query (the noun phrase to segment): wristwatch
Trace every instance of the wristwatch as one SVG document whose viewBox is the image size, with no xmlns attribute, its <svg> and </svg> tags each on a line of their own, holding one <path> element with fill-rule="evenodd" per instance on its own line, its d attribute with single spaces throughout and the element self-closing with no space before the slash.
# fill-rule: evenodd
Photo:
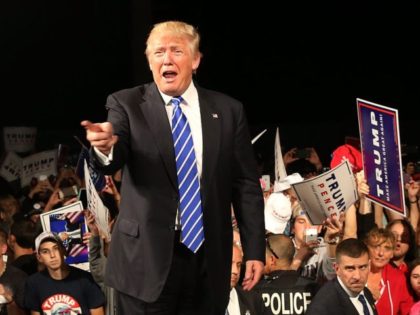
<svg viewBox="0 0 420 315">
<path fill-rule="evenodd" d="M 339 242 L 339 237 L 336 237 L 331 240 L 329 241 L 324 240 L 325 242 L 326 243 L 330 245 L 337 245 Z"/>
</svg>

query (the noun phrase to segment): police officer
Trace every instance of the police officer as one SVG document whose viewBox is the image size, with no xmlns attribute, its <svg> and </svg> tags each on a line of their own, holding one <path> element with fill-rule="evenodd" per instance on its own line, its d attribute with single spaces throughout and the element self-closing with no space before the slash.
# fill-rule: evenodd
<svg viewBox="0 0 420 315">
<path fill-rule="evenodd" d="M 254 290 L 258 293 L 260 299 L 262 298 L 264 306 L 264 315 L 295 314 L 305 314 L 307 308 L 318 289 L 318 285 L 315 281 L 301 277 L 297 271 L 291 269 L 291 264 L 294 256 L 295 250 L 292 240 L 287 236 L 280 234 L 272 234 L 267 237 L 266 242 L 266 254 L 265 277 L 257 285 Z"/>
</svg>

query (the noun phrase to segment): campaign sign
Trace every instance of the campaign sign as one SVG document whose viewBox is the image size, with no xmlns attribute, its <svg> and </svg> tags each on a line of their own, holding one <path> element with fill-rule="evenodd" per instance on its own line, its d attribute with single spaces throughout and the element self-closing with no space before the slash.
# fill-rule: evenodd
<svg viewBox="0 0 420 315">
<path fill-rule="evenodd" d="M 3 127 L 4 143 L 5 151 L 8 152 L 24 153 L 33 151 L 35 148 L 36 138 L 37 132 L 37 128 L 35 127 L 15 126 L 17 127 Z"/>
<path fill-rule="evenodd" d="M 88 247 L 83 241 L 83 237 L 86 232 L 86 224 L 83 212 L 83 210 L 71 212 L 50 214 L 49 217 L 51 230 L 59 235 L 66 250 L 66 264 L 75 264 L 88 262 Z"/>
<path fill-rule="evenodd" d="M 22 159 L 22 163 L 21 174 L 20 178 L 22 187 L 29 185 L 33 177 L 38 177 L 41 175 L 56 175 L 57 171 L 57 150 L 49 150 L 36 153 Z"/>
<path fill-rule="evenodd" d="M 358 198 L 356 186 L 351 167 L 348 161 L 345 161 L 334 168 L 317 176 L 292 185 L 300 204 L 308 216 L 312 224 L 317 225 L 322 224 L 328 217 L 332 218 L 335 217 L 339 218 L 341 214 L 345 212 Z"/>
<path fill-rule="evenodd" d="M 402 215 L 406 215 L 404 196 L 400 143 L 399 135 L 398 112 L 397 110 L 360 99 L 357 99 L 357 105 L 361 146 L 365 176 L 370 189 L 367 198 L 381 205 Z"/>
<path fill-rule="evenodd" d="M 22 160 L 16 153 L 12 152 L 8 152 L 4 160 L 1 165 L 0 170 L 0 176 L 2 177 L 9 182 L 11 182 L 20 178 L 21 171 L 22 167 Z"/>
<path fill-rule="evenodd" d="M 88 246 L 82 242 L 87 229 L 86 221 L 83 212 L 83 206 L 81 201 L 78 201 L 69 205 L 46 212 L 42 213 L 40 216 L 42 227 L 44 231 L 51 231 L 57 234 L 63 242 L 63 244 L 66 250 L 66 263 L 84 270 L 89 270 L 88 257 Z"/>
</svg>

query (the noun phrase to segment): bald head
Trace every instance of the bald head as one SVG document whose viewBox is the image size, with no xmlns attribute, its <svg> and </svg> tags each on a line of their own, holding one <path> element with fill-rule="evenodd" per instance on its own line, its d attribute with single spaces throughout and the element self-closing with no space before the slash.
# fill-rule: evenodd
<svg viewBox="0 0 420 315">
<path fill-rule="evenodd" d="M 269 254 L 275 256 L 279 261 L 284 262 L 291 264 L 295 253 L 294 245 L 291 239 L 287 236 L 282 234 L 276 235 L 271 235 L 267 237 L 267 249 Z"/>
</svg>

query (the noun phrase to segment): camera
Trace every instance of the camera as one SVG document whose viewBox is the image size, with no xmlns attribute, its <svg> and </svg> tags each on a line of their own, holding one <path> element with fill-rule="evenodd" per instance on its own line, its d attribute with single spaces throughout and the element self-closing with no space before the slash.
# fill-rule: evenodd
<svg viewBox="0 0 420 315">
<path fill-rule="evenodd" d="M 71 197 L 74 197 L 78 195 L 78 190 L 76 185 L 74 185 L 70 187 L 65 187 L 60 189 L 59 191 L 59 195 L 60 199 Z"/>
<path fill-rule="evenodd" d="M 24 214 L 24 218 L 29 218 L 34 215 L 38 215 L 42 213 L 43 212 L 42 207 L 40 203 L 34 203 L 31 210 Z"/>
<path fill-rule="evenodd" d="M 304 234 L 305 239 L 305 243 L 313 242 L 318 240 L 318 232 L 316 228 L 307 228 L 309 229 L 305 229 Z"/>
<path fill-rule="evenodd" d="M 48 180 L 48 176 L 43 174 L 41 175 L 39 175 L 38 180 L 40 182 L 47 181 Z"/>
</svg>

